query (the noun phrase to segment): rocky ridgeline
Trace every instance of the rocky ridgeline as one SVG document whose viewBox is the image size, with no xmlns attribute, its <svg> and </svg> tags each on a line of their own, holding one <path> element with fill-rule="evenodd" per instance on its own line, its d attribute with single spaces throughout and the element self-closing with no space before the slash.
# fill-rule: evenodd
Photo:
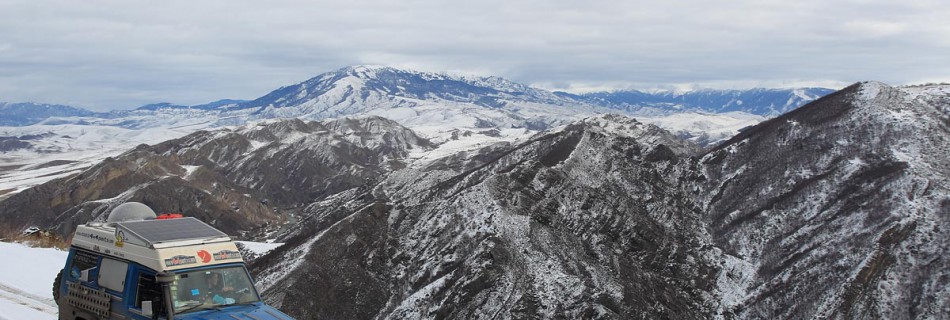
<svg viewBox="0 0 950 320">
<path fill-rule="evenodd" d="M 15 226 L 37 225 L 56 230 L 67 237 L 77 224 L 92 220 L 101 220 L 114 206 L 129 201 L 143 202 L 159 212 L 182 212 L 199 218 L 230 234 L 251 237 L 270 230 L 291 218 L 295 212 L 313 200 L 361 185 L 374 183 L 387 171 L 404 167 L 409 150 L 431 148 L 430 142 L 416 136 L 409 130 L 387 119 L 369 117 L 309 123 L 298 120 L 288 120 L 210 132 L 203 131 L 152 146 L 142 145 L 117 157 L 108 159 L 77 175 L 55 180 L 13 195 L 3 200 L 0 212 L 6 225 Z"/>
<path fill-rule="evenodd" d="M 877 83 L 862 83 L 833 94 L 808 106 L 755 127 L 703 155 L 655 128 L 620 117 L 597 117 L 541 134 L 521 144 L 500 144 L 396 171 L 374 187 L 355 190 L 311 206 L 303 231 L 289 235 L 287 245 L 254 265 L 267 300 L 302 318 L 618 318 L 927 318 L 946 313 L 948 301 L 944 253 L 950 244 L 943 224 L 950 209 L 948 174 L 948 111 L 946 92 L 935 89 L 893 88 Z"/>
<path fill-rule="evenodd" d="M 101 216 L 108 208 L 124 201 L 142 201 L 162 211 L 188 211 L 230 233 L 250 237 L 272 233 L 285 245 L 255 260 L 251 266 L 266 301 L 297 317 L 356 319 L 481 318 L 523 319 L 546 318 L 652 319 L 759 318 L 934 318 L 950 312 L 946 252 L 950 252 L 946 215 L 950 214 L 950 120 L 947 85 L 896 88 L 877 83 L 860 83 L 751 128 L 706 153 L 656 127 L 619 116 L 597 116 L 546 131 L 525 140 L 493 144 L 433 160 L 412 160 L 412 153 L 437 147 L 396 123 L 380 118 L 345 119 L 321 122 L 283 121 L 196 134 L 153 146 L 142 146 L 77 175 L 21 192 L 0 203 L 2 220 L 53 226 L 65 232 L 72 224 Z"/>
</svg>

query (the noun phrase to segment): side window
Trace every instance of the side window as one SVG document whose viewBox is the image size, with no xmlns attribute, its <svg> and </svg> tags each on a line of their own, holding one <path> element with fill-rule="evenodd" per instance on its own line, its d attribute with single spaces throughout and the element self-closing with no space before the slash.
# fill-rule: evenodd
<svg viewBox="0 0 950 320">
<path fill-rule="evenodd" d="M 153 310 L 154 314 L 164 314 L 164 306 L 162 298 L 162 290 L 160 285 L 155 280 L 155 276 L 151 274 L 141 274 L 138 279 L 138 284 L 136 294 L 135 307 L 140 309 L 142 305 L 142 301 L 153 301 Z"/>
<path fill-rule="evenodd" d="M 128 264 L 124 262 L 107 258 L 103 258 L 100 267 L 98 281 L 99 286 L 119 292 L 124 292 L 125 281 L 128 269 Z"/>
<path fill-rule="evenodd" d="M 90 273 L 90 278 L 94 275 L 92 272 L 97 266 L 99 257 L 91 253 L 83 251 L 75 251 L 70 267 L 68 269 L 68 277 L 72 280 L 79 280 L 80 277 L 83 271 Z M 88 280 L 94 279 L 92 277 Z"/>
</svg>

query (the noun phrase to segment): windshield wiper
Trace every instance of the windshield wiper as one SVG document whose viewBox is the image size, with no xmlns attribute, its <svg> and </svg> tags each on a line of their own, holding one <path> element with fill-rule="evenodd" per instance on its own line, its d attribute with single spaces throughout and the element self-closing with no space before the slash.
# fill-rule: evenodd
<svg viewBox="0 0 950 320">
<path fill-rule="evenodd" d="M 200 302 L 195 302 L 196 304 L 192 306 L 186 308 L 184 309 L 178 310 L 174 313 L 185 313 L 189 311 L 193 310 L 205 304 Z M 188 304 L 186 303 L 185 305 L 187 306 Z"/>
<path fill-rule="evenodd" d="M 243 302 L 241 303 L 237 303 L 218 305 L 214 306 L 214 309 L 218 311 L 222 311 L 223 309 L 221 308 L 236 306 L 251 306 L 255 304 L 257 302 Z"/>
</svg>

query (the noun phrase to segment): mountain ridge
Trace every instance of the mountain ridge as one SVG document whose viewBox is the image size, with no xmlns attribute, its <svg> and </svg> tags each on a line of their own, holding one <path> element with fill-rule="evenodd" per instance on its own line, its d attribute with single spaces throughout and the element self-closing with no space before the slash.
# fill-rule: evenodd
<svg viewBox="0 0 950 320">
<path fill-rule="evenodd" d="M 946 271 L 935 271 L 932 266 L 947 263 L 941 253 L 950 248 L 948 234 L 939 226 L 950 208 L 950 164 L 942 155 L 950 151 L 947 107 L 950 103 L 950 86 L 944 87 L 935 95 L 923 95 L 875 82 L 863 82 L 848 87 L 786 115 L 761 123 L 703 155 L 698 162 L 708 182 L 700 183 L 706 192 L 697 198 L 707 212 L 707 223 L 715 243 L 728 255 L 735 277 L 721 280 L 737 289 L 738 297 L 724 307 L 737 318 L 827 318 L 868 316 L 874 318 L 925 318 L 947 308 L 950 298 L 942 288 Z M 787 305 L 785 309 L 769 309 L 768 305 Z M 812 281 L 793 281 L 802 276 Z"/>
<path fill-rule="evenodd" d="M 265 237 L 285 244 L 250 263 L 264 300 L 299 318 L 557 318 L 724 318 L 747 319 L 850 318 L 934 318 L 950 308 L 949 231 L 946 227 L 950 198 L 950 86 L 895 87 L 863 81 L 752 128 L 714 149 L 702 150 L 655 126 L 621 115 L 599 115 L 542 131 L 523 139 L 490 143 L 427 158 L 411 151 L 445 147 L 431 145 L 397 122 L 377 117 L 306 122 L 298 119 L 269 121 L 254 125 L 203 132 L 152 146 L 142 146 L 76 176 L 59 179 L 0 201 L 0 221 L 53 227 L 71 224 L 106 212 L 110 204 L 136 199 L 156 206 L 181 205 L 224 230 L 243 237 Z M 79 189 L 69 181 L 90 181 Z M 53 212 L 51 202 L 67 214 Z"/>
<path fill-rule="evenodd" d="M 487 147 L 478 153 L 449 157 L 393 175 L 376 188 L 360 190 L 310 208 L 309 231 L 294 234 L 286 247 L 252 265 L 260 278 L 266 300 L 308 318 L 339 314 L 362 318 L 413 319 L 417 318 L 502 316 L 513 319 L 564 315 L 612 319 L 644 317 L 774 319 L 871 317 L 900 319 L 935 317 L 950 304 L 943 252 L 950 249 L 950 233 L 941 226 L 950 207 L 950 162 L 940 155 L 950 152 L 950 87 L 919 89 L 922 94 L 873 82 L 855 84 L 783 117 L 760 124 L 743 135 L 695 157 L 657 141 L 625 140 L 621 128 L 631 124 L 621 119 L 590 119 L 540 135 L 523 143 Z M 663 291 L 663 298 L 637 291 L 630 283 Z M 632 278 L 621 271 L 633 269 L 641 278 Z M 331 293 L 312 288 L 341 288 Z M 362 288 L 360 300 L 349 299 Z"/>
<path fill-rule="evenodd" d="M 801 88 L 754 88 L 741 90 L 737 89 L 700 89 L 683 92 L 671 91 L 653 91 L 623 90 L 587 93 L 578 95 L 565 93 L 559 94 L 580 100 L 614 109 L 647 114 L 664 114 L 687 111 L 697 111 L 715 113 L 722 113 L 739 111 L 753 114 L 773 117 L 795 109 L 799 106 L 835 91 L 827 88 L 805 87 Z"/>
<path fill-rule="evenodd" d="M 454 102 L 467 102 L 490 108 L 499 108 L 504 101 L 498 102 L 499 98 L 516 99 L 529 99 L 534 102 L 557 105 L 594 103 L 616 110 L 632 111 L 630 107 L 639 103 L 653 104 L 662 102 L 676 103 L 672 100 L 663 101 L 663 97 L 672 98 L 698 94 L 712 94 L 726 96 L 734 96 L 763 91 L 788 92 L 792 95 L 798 94 L 801 102 L 827 93 L 831 89 L 817 88 L 799 88 L 789 89 L 767 88 L 754 88 L 743 90 L 700 89 L 684 93 L 663 91 L 653 92 L 630 90 L 595 92 L 580 94 L 544 90 L 496 76 L 476 76 L 426 72 L 382 66 L 356 65 L 326 72 L 296 84 L 281 87 L 253 100 L 241 100 L 225 99 L 197 105 L 183 105 L 167 102 L 147 104 L 134 109 L 152 111 L 165 108 L 176 109 L 196 109 L 217 111 L 263 108 L 272 105 L 279 107 L 297 106 L 314 98 L 313 92 L 318 92 L 317 96 L 330 92 L 336 87 L 334 82 L 352 78 L 368 81 L 379 90 L 391 95 L 420 100 L 435 97 Z M 94 112 L 77 107 L 26 102 L 22 103 L 2 103 L 7 108 L 5 117 L 11 117 L 24 112 L 10 109 L 11 105 L 30 104 L 37 106 L 56 106 L 74 109 L 70 116 L 105 116 L 110 113 L 129 110 L 115 110 L 108 112 Z M 738 111 L 728 108 L 695 108 L 695 103 L 691 103 L 684 110 L 715 112 Z M 623 95 L 639 95 L 643 101 L 630 101 L 617 97 Z M 286 96 L 289 91 L 299 94 L 306 93 L 296 100 Z M 417 88 L 409 90 L 407 85 L 416 84 Z M 339 94 L 335 97 L 345 99 L 345 94 Z M 754 114 L 772 115 L 776 114 L 749 112 Z M 483 96 L 472 98 L 475 93 Z M 815 90 L 819 93 L 806 93 Z M 286 103 L 293 100 L 298 103 Z M 59 114 L 51 113 L 47 117 Z"/>
</svg>

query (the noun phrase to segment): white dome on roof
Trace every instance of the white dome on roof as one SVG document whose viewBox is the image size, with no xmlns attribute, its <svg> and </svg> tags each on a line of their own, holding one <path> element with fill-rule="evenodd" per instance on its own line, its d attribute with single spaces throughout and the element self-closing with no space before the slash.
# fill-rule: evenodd
<svg viewBox="0 0 950 320">
<path fill-rule="evenodd" d="M 107 222 L 110 223 L 155 219 L 156 215 L 154 211 L 146 205 L 138 202 L 127 202 L 116 207 L 111 211 L 107 218 Z"/>
</svg>

